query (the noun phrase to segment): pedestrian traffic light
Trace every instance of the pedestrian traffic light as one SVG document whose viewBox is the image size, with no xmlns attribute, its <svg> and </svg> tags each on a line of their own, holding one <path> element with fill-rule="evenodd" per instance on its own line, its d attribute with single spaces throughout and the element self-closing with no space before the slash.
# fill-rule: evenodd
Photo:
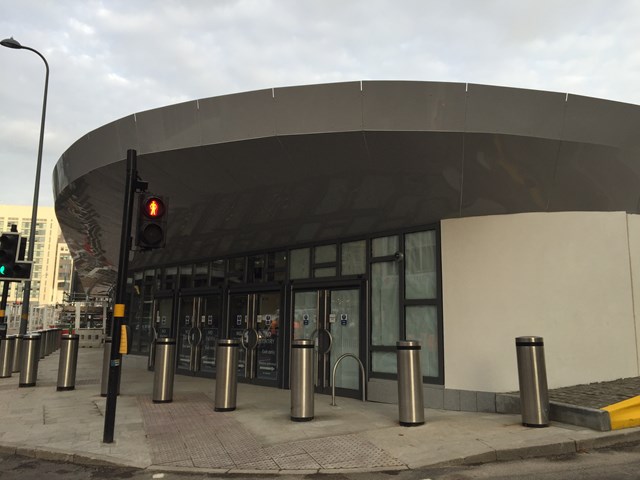
<svg viewBox="0 0 640 480">
<path fill-rule="evenodd" d="M 4 279 L 13 277 L 13 271 L 17 256 L 20 242 L 19 241 L 20 234 L 12 232 L 6 232 L 1 234 L 0 239 L 0 278 Z"/>
<path fill-rule="evenodd" d="M 5 232 L 0 235 L 0 280 L 9 281 L 19 281 L 31 278 L 31 270 L 32 262 L 23 262 L 19 255 L 22 243 L 20 234 L 16 232 Z"/>
<path fill-rule="evenodd" d="M 144 250 L 160 248 L 165 247 L 166 239 L 167 205 L 163 197 L 145 192 L 139 194 L 139 210 L 135 245 Z"/>
</svg>

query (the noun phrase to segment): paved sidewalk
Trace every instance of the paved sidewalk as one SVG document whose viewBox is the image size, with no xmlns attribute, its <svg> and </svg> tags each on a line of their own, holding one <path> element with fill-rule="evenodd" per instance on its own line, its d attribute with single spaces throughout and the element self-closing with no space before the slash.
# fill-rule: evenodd
<svg viewBox="0 0 640 480">
<path fill-rule="evenodd" d="M 34 388 L 18 388 L 18 374 L 0 381 L 0 451 L 78 463 L 119 465 L 162 470 L 181 470 L 224 473 L 334 473 L 350 471 L 396 470 L 447 464 L 475 463 L 569 453 L 626 442 L 640 441 L 640 428 L 603 432 L 556 423 L 545 429 L 522 428 L 519 415 L 513 415 L 426 410 L 426 425 L 404 429 L 397 424 L 397 406 L 342 398 L 337 399 L 337 406 L 331 406 L 330 396 L 315 396 L 315 420 L 299 424 L 289 420 L 290 392 L 284 390 L 240 384 L 236 411 L 221 413 L 213 411 L 214 380 L 176 375 L 173 403 L 155 404 L 151 402 L 153 374 L 132 358 L 125 357 L 120 395 L 118 399 L 114 444 L 102 444 L 106 400 L 100 396 L 102 349 L 81 349 L 75 391 L 56 392 L 58 351 L 40 361 L 38 383 Z"/>
</svg>

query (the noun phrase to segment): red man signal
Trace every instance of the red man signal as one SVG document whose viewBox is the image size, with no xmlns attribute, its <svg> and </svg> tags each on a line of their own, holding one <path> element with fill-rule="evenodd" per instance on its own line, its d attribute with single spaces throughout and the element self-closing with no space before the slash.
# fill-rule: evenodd
<svg viewBox="0 0 640 480">
<path fill-rule="evenodd" d="M 139 194 L 139 203 L 140 209 L 138 217 L 135 245 L 144 250 L 159 248 L 164 247 L 166 242 L 166 218 L 167 208 L 163 197 L 152 194 L 146 193 Z"/>
</svg>

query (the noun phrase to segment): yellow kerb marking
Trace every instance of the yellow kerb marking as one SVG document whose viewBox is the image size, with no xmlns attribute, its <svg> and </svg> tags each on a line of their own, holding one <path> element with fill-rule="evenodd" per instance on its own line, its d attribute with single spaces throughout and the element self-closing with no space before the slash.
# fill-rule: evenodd
<svg viewBox="0 0 640 480">
<path fill-rule="evenodd" d="M 118 317 L 121 318 L 125 316 L 125 305 L 123 304 L 115 304 L 114 309 L 114 317 Z"/>
<path fill-rule="evenodd" d="M 640 396 L 636 396 L 623 401 L 602 408 L 602 410 L 608 411 L 612 430 L 640 426 Z"/>
</svg>

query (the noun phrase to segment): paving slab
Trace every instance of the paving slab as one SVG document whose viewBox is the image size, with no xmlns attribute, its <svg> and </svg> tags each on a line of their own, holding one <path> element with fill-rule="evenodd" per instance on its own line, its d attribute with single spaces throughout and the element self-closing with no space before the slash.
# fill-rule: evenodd
<svg viewBox="0 0 640 480">
<path fill-rule="evenodd" d="M 34 388 L 18 388 L 18 374 L 0 381 L 0 407 L 4 413 L 0 425 L 0 451 L 82 464 L 131 466 L 159 471 L 177 471 L 250 474 L 296 473 L 301 474 L 400 470 L 438 465 L 485 463 L 498 460 L 567 453 L 640 440 L 640 428 L 614 432 L 597 432 L 585 428 L 553 422 L 549 428 L 535 429 L 523 427 L 519 415 L 425 409 L 426 424 L 415 427 L 399 427 L 397 406 L 339 397 L 334 407 L 329 396 L 315 395 L 315 419 L 309 422 L 290 422 L 290 391 L 245 384 L 238 385 L 237 410 L 230 412 L 214 412 L 215 379 L 175 376 L 173 403 L 156 404 L 151 401 L 153 373 L 146 370 L 144 362 L 124 358 L 120 394 L 117 401 L 114 443 L 102 444 L 106 399 L 100 395 L 103 349 L 80 349 L 75 391 L 56 392 L 58 352 L 40 360 L 38 382 Z M 461 403 L 473 402 L 473 398 L 461 395 Z"/>
</svg>

